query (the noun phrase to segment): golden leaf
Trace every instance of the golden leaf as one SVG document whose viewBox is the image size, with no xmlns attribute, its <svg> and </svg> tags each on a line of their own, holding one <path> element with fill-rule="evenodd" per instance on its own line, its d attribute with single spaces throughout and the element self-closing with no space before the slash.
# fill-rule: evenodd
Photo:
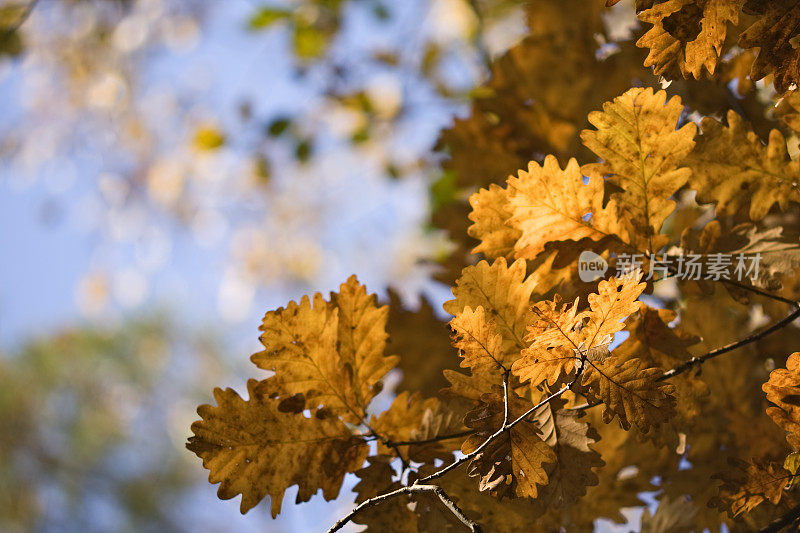
<svg viewBox="0 0 800 533">
<path fill-rule="evenodd" d="M 317 292 L 312 305 L 307 295 L 303 297 L 300 303 L 290 302 L 287 307 L 266 313 L 261 328 L 263 332 L 260 339 L 266 350 L 252 355 L 251 360 L 261 369 L 276 371 L 275 380 L 281 384 L 285 393 L 293 394 L 302 393 L 312 406 L 322 405 L 351 423 L 358 423 L 363 417 L 366 406 L 379 389 L 378 381 L 397 363 L 397 356 L 385 357 L 383 353 L 387 336 L 385 330 L 388 307 L 376 307 L 374 295 L 368 295 L 364 287 L 353 276 L 341 286 L 339 294 L 332 293 L 330 304 Z"/>
<path fill-rule="evenodd" d="M 510 367 L 510 362 L 506 363 L 506 355 L 502 349 L 502 336 L 496 333 L 496 329 L 493 323 L 486 320 L 483 307 L 479 307 L 473 311 L 470 307 L 466 307 L 451 320 L 450 325 L 453 332 L 453 344 L 459 351 L 462 358 L 461 367 L 472 369 L 473 374 L 477 372 L 492 372 L 501 373 L 505 371 L 507 363 Z"/>
<path fill-rule="evenodd" d="M 396 396 L 389 408 L 378 416 L 372 416 L 370 426 L 377 434 L 396 442 L 426 439 L 459 431 L 464 427 L 444 410 L 438 399 L 434 398 L 423 399 L 419 393 L 410 394 L 406 391 Z M 417 462 L 432 464 L 436 458 L 445 461 L 452 459 L 452 446 L 448 449 L 445 444 L 436 442 L 423 445 L 402 445 L 398 447 L 404 458 Z M 393 449 L 378 441 L 378 452 L 387 455 L 394 454 Z"/>
<path fill-rule="evenodd" d="M 694 145 L 696 126 L 691 122 L 677 129 L 683 108 L 679 97 L 674 97 L 667 101 L 665 91 L 654 92 L 651 88 L 633 88 L 603 106 L 603 111 L 594 111 L 589 116 L 589 121 L 597 130 L 584 130 L 581 135 L 582 142 L 604 161 L 599 163 L 585 165 L 581 171 L 588 176 L 607 176 L 608 181 L 624 190 L 611 195 L 618 203 L 622 212 L 628 217 L 632 232 L 632 243 L 640 250 L 656 251 L 667 242 L 666 237 L 658 235 L 664 221 L 674 209 L 676 203 L 669 198 L 690 178 L 691 170 L 681 164 Z"/>
<path fill-rule="evenodd" d="M 728 127 L 710 117 L 704 118 L 701 124 L 702 134 L 698 137 L 696 147 L 686 161 L 694 169 L 688 183 L 697 191 L 697 201 L 701 203 L 715 202 L 717 215 L 733 215 L 741 208 L 749 204 L 750 218 L 756 221 L 762 219 L 776 202 L 782 210 L 788 209 L 789 201 L 800 202 L 800 163 L 791 160 L 788 154 L 784 137 L 778 130 L 771 130 L 768 143 L 765 147 L 756 134 L 746 127 L 741 117 L 733 111 L 729 111 L 727 117 Z"/>
<path fill-rule="evenodd" d="M 362 439 L 354 437 L 344 423 L 320 410 L 308 418 L 300 414 L 279 412 L 277 400 L 258 393 L 258 381 L 248 381 L 249 400 L 244 400 L 232 389 L 214 389 L 217 406 L 203 405 L 197 409 L 202 419 L 192 424 L 192 435 L 186 447 L 199 456 L 210 473 L 208 482 L 221 483 L 218 494 L 221 499 L 229 499 L 241 493 L 241 512 L 245 513 L 266 496 L 270 497 L 273 518 L 280 512 L 283 494 L 291 485 L 298 485 L 297 503 L 307 501 L 321 488 L 326 501 L 337 498 L 345 474 L 361 467 L 368 453 L 368 447 Z"/>
<path fill-rule="evenodd" d="M 552 404 L 548 403 L 533 413 L 542 438 L 553 448 L 558 460 L 547 468 L 549 483 L 542 490 L 539 497 L 548 506 L 562 507 L 571 505 L 584 496 L 588 487 L 597 485 L 599 481 L 594 469 L 605 465 L 599 454 L 590 447 L 599 440 L 599 435 L 587 423 L 578 421 L 578 412 L 561 409 L 554 413 Z"/>
<path fill-rule="evenodd" d="M 541 302 L 533 308 L 539 319 L 529 326 L 526 339 L 531 345 L 522 352 L 522 357 L 513 364 L 512 371 L 523 382 L 530 381 L 533 388 L 544 382 L 553 385 L 567 380 L 567 376 L 573 374 L 581 354 L 585 354 L 590 361 L 602 359 L 606 354 L 613 335 L 624 327 L 622 320 L 639 309 L 640 302 L 636 301 L 646 285 L 633 278 L 620 279 L 612 278 L 599 282 L 596 294 L 589 294 L 590 310 L 577 314 L 578 300 L 571 306 L 558 307 L 559 299 L 548 302 Z"/>
<path fill-rule="evenodd" d="M 800 352 L 796 352 L 788 357 L 785 369 L 777 369 L 772 371 L 767 382 L 763 384 L 762 389 L 766 394 L 767 400 L 775 405 L 767 407 L 766 412 L 775 422 L 779 426 L 787 432 L 787 441 L 796 450 L 800 450 Z"/>
<path fill-rule="evenodd" d="M 636 46 L 651 49 L 643 65 L 652 66 L 655 74 L 673 77 L 680 75 L 686 78 L 691 74 L 695 78 L 700 79 L 704 67 L 710 74 L 714 73 L 726 34 L 728 22 L 737 25 L 743 0 L 668 0 L 656 4 L 638 15 L 639 19 L 653 26 L 637 41 Z"/>
<path fill-rule="evenodd" d="M 455 298 L 444 303 L 445 311 L 455 316 L 468 307 L 475 309 L 482 306 L 487 317 L 494 322 L 497 331 L 503 338 L 503 352 L 517 351 L 525 347 L 523 339 L 530 314 L 530 301 L 535 285 L 535 280 L 532 276 L 526 277 L 526 261 L 518 260 L 508 266 L 504 258 L 498 258 L 491 265 L 484 260 L 475 265 L 464 268 L 452 291 Z"/>
<path fill-rule="evenodd" d="M 578 359 L 576 352 L 582 337 L 577 329 L 582 323 L 583 314 L 577 316 L 578 299 L 571 305 L 559 306 L 561 298 L 557 296 L 553 301 L 538 302 L 532 309 L 538 318 L 528 326 L 528 333 L 525 338 L 531 345 L 522 352 L 522 357 L 513 364 L 512 371 L 523 382 L 530 381 L 531 387 L 537 387 L 544 382 L 552 386 L 566 380 L 567 376 L 574 373 Z"/>
<path fill-rule="evenodd" d="M 509 200 L 507 206 L 512 215 L 508 223 L 521 233 L 514 247 L 517 258 L 533 259 L 544 250 L 546 244 L 555 241 L 578 240 L 586 238 L 596 241 L 613 235 L 625 242 L 628 233 L 620 226 L 616 203 L 612 201 L 604 209 L 603 204 L 604 183 L 602 177 L 593 177 L 585 184 L 576 159 L 571 159 L 562 171 L 555 156 L 547 156 L 541 166 L 534 161 L 529 162 L 528 171 L 520 170 L 518 176 L 508 178 Z"/>
<path fill-rule="evenodd" d="M 495 184 L 491 184 L 488 189 L 482 189 L 471 196 L 469 200 L 472 210 L 469 214 L 469 219 L 474 222 L 467 231 L 470 236 L 481 241 L 479 245 L 473 248 L 472 253 L 483 253 L 487 258 L 492 259 L 499 257 L 514 259 L 514 248 L 521 234 L 519 230 L 508 224 L 512 212 L 508 209 L 508 191 Z"/>
</svg>

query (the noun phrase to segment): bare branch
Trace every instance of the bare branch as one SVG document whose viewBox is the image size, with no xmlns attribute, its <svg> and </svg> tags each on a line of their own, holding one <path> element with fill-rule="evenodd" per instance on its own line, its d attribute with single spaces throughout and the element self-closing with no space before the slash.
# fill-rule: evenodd
<svg viewBox="0 0 800 533">
<path fill-rule="evenodd" d="M 419 445 L 436 442 L 458 438 L 474 434 L 477 430 L 463 430 L 465 431 L 442 435 L 430 438 L 418 440 L 396 441 L 387 440 L 387 445 L 394 445 L 398 446 L 411 445 Z"/>
<path fill-rule="evenodd" d="M 759 531 L 759 533 L 778 533 L 785 528 L 793 524 L 796 520 L 800 519 L 800 504 L 791 509 L 783 516 L 770 523 Z"/>
<path fill-rule="evenodd" d="M 709 360 L 720 355 L 734 350 L 761 339 L 781 329 L 800 317 L 800 306 L 795 302 L 796 309 L 789 315 L 780 321 L 765 329 L 750 335 L 738 341 L 713 350 L 701 356 L 694 357 L 663 374 L 657 381 L 669 379 Z"/>
<path fill-rule="evenodd" d="M 503 377 L 504 401 L 504 410 L 503 427 L 507 426 L 509 419 L 509 371 L 505 370 Z"/>
<path fill-rule="evenodd" d="M 376 505 L 384 501 L 400 495 L 416 493 L 431 492 L 437 495 L 447 508 L 474 533 L 482 533 L 481 526 L 466 516 L 466 515 L 446 493 L 441 487 L 433 485 L 427 485 L 413 484 L 413 485 L 402 487 L 394 491 L 368 499 L 363 502 L 356 507 L 347 515 L 335 523 L 328 531 L 328 533 L 333 533 L 340 530 L 343 526 L 349 522 L 360 512 L 365 509 Z"/>
</svg>

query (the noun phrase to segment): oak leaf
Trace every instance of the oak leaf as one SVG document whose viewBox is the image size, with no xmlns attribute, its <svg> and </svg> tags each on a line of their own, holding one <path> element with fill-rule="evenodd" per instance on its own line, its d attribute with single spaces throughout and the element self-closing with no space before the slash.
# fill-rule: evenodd
<svg viewBox="0 0 800 533">
<path fill-rule="evenodd" d="M 388 308 L 376 306 L 374 295 L 368 295 L 364 286 L 359 284 L 354 275 L 340 287 L 340 293 L 332 293 L 330 304 L 317 292 L 312 303 L 306 295 L 299 304 L 291 301 L 286 307 L 266 313 L 261 328 L 263 332 L 260 339 L 266 350 L 252 355 L 251 360 L 262 369 L 276 371 L 275 379 L 282 384 L 284 392 L 292 394 L 302 393 L 310 404 L 322 405 L 352 424 L 360 421 L 370 400 L 380 389 L 379 381 L 397 362 L 397 356 L 385 357 L 384 352 L 387 335 L 385 330 Z"/>
<path fill-rule="evenodd" d="M 759 80 L 770 74 L 774 74 L 774 85 L 777 93 L 783 93 L 797 85 L 800 80 L 800 53 L 797 49 L 796 37 L 800 26 L 800 5 L 794 0 L 746 0 L 743 12 L 757 17 L 753 24 L 740 34 L 738 44 L 743 48 L 760 48 L 750 76 L 754 80 Z"/>
<path fill-rule="evenodd" d="M 782 428 L 787 432 L 787 441 L 796 450 L 800 450 L 800 352 L 796 352 L 788 357 L 785 369 L 777 369 L 772 371 L 767 382 L 763 384 L 762 388 L 766 395 L 767 400 L 773 404 L 766 409 L 767 414 Z"/>
<path fill-rule="evenodd" d="M 656 4 L 638 14 L 640 20 L 653 26 L 637 41 L 636 46 L 651 49 L 643 65 L 652 66 L 655 74 L 668 76 L 673 78 L 678 76 L 700 78 L 704 67 L 710 74 L 714 73 L 726 36 L 728 23 L 737 25 L 743 0 L 666 0 Z"/>
<path fill-rule="evenodd" d="M 784 137 L 778 130 L 772 130 L 769 135 L 769 143 L 765 146 L 754 132 L 749 129 L 737 113 L 729 111 L 727 117 L 727 126 L 710 117 L 704 118 L 701 124 L 702 134 L 697 139 L 697 145 L 686 161 L 694 169 L 689 180 L 690 186 L 697 191 L 697 201 L 701 203 L 715 203 L 717 215 L 733 215 L 740 209 L 748 205 L 750 218 L 755 221 L 761 220 L 776 202 L 783 211 L 787 209 L 790 201 L 800 203 L 800 163 L 791 160 L 788 154 Z"/>
<path fill-rule="evenodd" d="M 463 427 L 451 414 L 445 410 L 437 398 L 424 399 L 419 393 L 409 393 L 405 391 L 396 396 L 389 408 L 377 416 L 373 415 L 369 425 L 379 435 L 393 442 L 401 442 L 427 439 L 457 432 Z M 397 447 L 404 458 L 421 463 L 432 463 L 437 459 L 445 461 L 452 459 L 452 446 L 448 448 L 434 442 L 421 445 L 401 445 Z M 393 455 L 393 449 L 379 440 L 377 452 L 387 455 Z"/>
<path fill-rule="evenodd" d="M 783 495 L 784 488 L 789 484 L 793 476 L 780 463 L 767 461 L 744 461 L 736 459 L 729 459 L 730 468 L 725 472 L 712 477 L 722 480 L 722 484 L 718 489 L 718 495 L 709 502 L 709 506 L 715 507 L 728 513 L 732 517 L 751 511 L 762 503 L 768 501 L 774 505 L 779 503 Z"/>
<path fill-rule="evenodd" d="M 604 404 L 603 421 L 609 424 L 616 416 L 621 426 L 627 430 L 633 424 L 644 434 L 674 416 L 676 401 L 673 395 L 675 389 L 674 385 L 657 381 L 663 373 L 662 368 L 649 366 L 641 359 L 629 359 L 613 354 L 601 362 L 589 362 L 582 381 L 589 389 L 586 394 L 592 404 L 600 401 Z"/>
<path fill-rule="evenodd" d="M 513 364 L 512 371 L 523 382 L 531 381 L 531 386 L 536 387 L 544 382 L 553 385 L 565 380 L 578 368 L 580 359 L 584 356 L 590 361 L 601 362 L 608 352 L 608 346 L 614 335 L 624 327 L 623 319 L 639 310 L 640 304 L 637 299 L 645 287 L 645 283 L 639 283 L 638 278 L 616 279 L 599 281 L 596 294 L 588 295 L 590 309 L 577 314 L 578 300 L 571 306 L 558 307 L 559 299 L 548 302 L 541 302 L 533 308 L 538 318 L 528 328 L 526 339 L 530 344 L 522 353 L 522 357 Z"/>
<path fill-rule="evenodd" d="M 651 88 L 633 88 L 603 106 L 603 111 L 594 111 L 589 116 L 589 121 L 597 130 L 585 130 L 580 134 L 584 145 L 600 157 L 604 162 L 585 165 L 581 170 L 588 176 L 606 176 L 609 182 L 624 191 L 612 193 L 611 198 L 616 200 L 631 226 L 633 244 L 640 250 L 656 251 L 667 242 L 667 238 L 659 234 L 664 221 L 674 209 L 676 203 L 669 198 L 685 184 L 692 171 L 682 163 L 694 146 L 695 124 L 689 123 L 677 128 L 683 109 L 679 96 L 667 100 L 665 91 L 654 92 Z"/>
<path fill-rule="evenodd" d="M 480 261 L 477 265 L 465 267 L 452 290 L 455 299 L 445 302 L 444 307 L 445 311 L 455 316 L 468 307 L 475 309 L 481 307 L 494 324 L 497 331 L 502 337 L 502 350 L 510 353 L 524 348 L 525 329 L 531 315 L 530 306 L 531 296 L 535 288 L 535 278 L 531 276 L 526 277 L 526 264 L 524 260 L 517 260 L 509 266 L 502 256 L 490 264 L 486 261 Z"/>
<path fill-rule="evenodd" d="M 338 496 L 345 474 L 361 468 L 369 450 L 364 440 L 353 436 L 347 426 L 337 418 L 326 414 L 324 410 L 316 410 L 309 419 L 301 414 L 280 412 L 277 399 L 257 393 L 258 382 L 251 379 L 248 383 L 249 400 L 244 400 L 232 389 L 214 389 L 217 406 L 203 405 L 197 409 L 202 419 L 191 424 L 194 435 L 189 438 L 187 448 L 199 456 L 210 473 L 208 482 L 221 483 L 217 495 L 222 499 L 229 499 L 241 493 L 241 512 L 245 513 L 266 496 L 270 497 L 273 518 L 280 512 L 284 492 L 294 484 L 299 486 L 296 503 L 308 501 L 320 488 L 326 500 L 332 500 Z"/>
<path fill-rule="evenodd" d="M 570 159 L 565 169 L 561 169 L 555 156 L 547 156 L 542 165 L 531 160 L 526 171 L 520 170 L 517 177 L 509 177 L 508 182 L 508 198 L 507 209 L 513 214 L 507 223 L 520 232 L 514 248 L 516 257 L 532 260 L 545 249 L 546 243 L 569 240 L 576 241 L 586 238 L 596 241 L 612 236 L 625 241 L 628 234 L 620 224 L 616 202 L 612 201 L 605 208 L 603 204 L 604 184 L 602 177 L 593 177 L 585 185 L 577 160 Z"/>
<path fill-rule="evenodd" d="M 535 498 L 539 492 L 539 487 L 548 483 L 548 476 L 544 465 L 556 462 L 557 457 L 553 450 L 539 435 L 534 424 L 522 422 L 509 429 L 495 439 L 471 460 L 468 467 L 469 476 L 480 476 L 480 490 L 495 493 L 501 496 L 508 491 L 516 496 Z M 502 426 L 504 418 L 504 399 L 502 393 L 486 393 L 481 399 L 481 404 L 467 414 L 464 424 L 478 431 L 466 439 L 461 448 L 462 453 L 469 454 L 473 452 L 490 436 Z M 509 418 L 513 419 L 527 411 L 533 404 L 512 394 L 509 398 Z"/>
<path fill-rule="evenodd" d="M 508 191 L 496 184 L 490 184 L 488 189 L 484 188 L 471 196 L 469 200 L 472 210 L 469 214 L 469 218 L 473 223 L 468 229 L 468 235 L 482 242 L 471 250 L 473 254 L 483 253 L 487 258 L 492 259 L 499 257 L 514 259 L 514 248 L 521 235 L 519 229 L 512 227 L 509 223 L 512 214 L 508 206 Z"/>
<path fill-rule="evenodd" d="M 553 404 L 548 403 L 534 413 L 534 419 L 541 436 L 554 450 L 558 461 L 547 467 L 549 482 L 541 491 L 540 498 L 549 506 L 562 507 L 571 505 L 583 497 L 588 487 L 597 485 L 600 481 L 593 469 L 600 468 L 605 464 L 598 453 L 590 447 L 600 439 L 596 431 L 585 422 L 579 421 L 577 412 L 564 409 L 554 410 Z"/>
<path fill-rule="evenodd" d="M 497 333 L 494 323 L 486 320 L 483 306 L 474 310 L 467 306 L 451 320 L 450 325 L 452 331 L 453 344 L 459 351 L 461 358 L 461 367 L 471 369 L 473 373 L 482 372 L 492 372 L 501 373 L 505 371 L 505 367 L 507 355 L 502 348 L 503 340 L 501 335 Z M 516 354 L 507 354 L 512 358 Z"/>
</svg>

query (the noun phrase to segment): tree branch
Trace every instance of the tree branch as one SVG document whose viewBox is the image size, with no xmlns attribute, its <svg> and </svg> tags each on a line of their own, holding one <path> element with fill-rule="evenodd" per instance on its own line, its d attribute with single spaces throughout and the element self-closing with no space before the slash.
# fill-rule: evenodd
<svg viewBox="0 0 800 533">
<path fill-rule="evenodd" d="M 791 509 L 783 516 L 775 520 L 760 530 L 759 533 L 779 533 L 781 530 L 795 522 L 800 516 L 800 504 Z"/>
<path fill-rule="evenodd" d="M 796 308 L 791 314 L 768 328 L 750 335 L 736 342 L 721 347 L 711 351 L 701 356 L 694 357 L 661 375 L 657 381 L 661 381 L 669 379 L 686 371 L 697 365 L 700 365 L 706 361 L 713 358 L 759 340 L 781 329 L 800 317 L 800 305 L 793 302 Z"/>
<path fill-rule="evenodd" d="M 356 507 L 347 515 L 335 523 L 328 531 L 328 533 L 334 533 L 339 530 L 356 516 L 360 512 L 365 509 L 376 505 L 384 501 L 394 497 L 406 494 L 430 492 L 436 494 L 446 507 L 463 523 L 474 533 L 482 533 L 481 526 L 466 516 L 466 515 L 446 493 L 441 487 L 433 485 L 421 485 L 416 483 L 409 486 L 402 487 L 394 491 L 368 499 L 363 502 Z"/>
<path fill-rule="evenodd" d="M 452 463 L 425 477 L 417 479 L 410 485 L 385 494 L 368 499 L 357 506 L 347 515 L 338 521 L 327 533 L 333 533 L 339 530 L 359 512 L 364 509 L 396 496 L 424 491 L 435 492 L 451 511 L 474 532 L 481 532 L 480 526 L 467 518 L 461 510 L 449 498 L 441 487 L 425 484 L 432 480 L 439 478 L 473 458 L 498 437 L 524 420 L 542 406 L 570 390 L 580 381 L 585 367 L 586 353 L 581 351 L 581 356 L 578 360 L 579 365 L 575 375 L 571 382 L 542 400 L 514 420 L 509 423 L 509 404 L 507 380 L 508 374 L 504 374 L 504 388 L 505 392 L 504 405 L 504 421 L 501 427 L 491 435 L 479 446 L 472 452 L 463 456 Z"/>
</svg>

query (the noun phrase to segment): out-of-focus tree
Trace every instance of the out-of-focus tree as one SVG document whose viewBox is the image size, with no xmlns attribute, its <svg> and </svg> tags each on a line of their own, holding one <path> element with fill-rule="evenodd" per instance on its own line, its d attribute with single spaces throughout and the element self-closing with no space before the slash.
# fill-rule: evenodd
<svg viewBox="0 0 800 533">
<path fill-rule="evenodd" d="M 154 317 L 133 321 L 114 329 L 78 328 L 43 336 L 13 353 L 0 355 L 0 416 L 4 421 L 0 439 L 0 525 L 3 531 L 181 531 L 190 524 L 175 514 L 176 505 L 197 480 L 186 467 L 186 457 L 175 449 L 182 433 L 183 407 L 188 398 L 199 397 L 199 388 L 217 374 L 229 372 L 221 363 L 216 342 L 209 335 L 185 334 L 162 318 Z"/>
</svg>

